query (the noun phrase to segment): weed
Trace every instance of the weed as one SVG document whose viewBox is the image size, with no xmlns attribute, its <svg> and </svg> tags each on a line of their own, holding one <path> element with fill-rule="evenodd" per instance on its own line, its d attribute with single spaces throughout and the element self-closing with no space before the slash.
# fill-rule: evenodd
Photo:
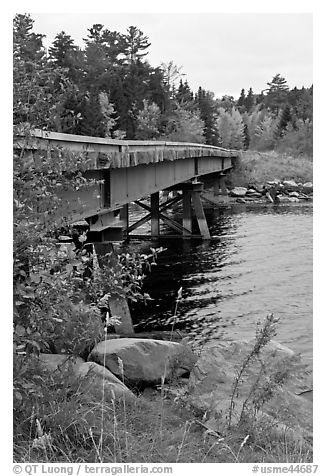
<svg viewBox="0 0 326 476">
<path fill-rule="evenodd" d="M 250 365 L 252 361 L 260 355 L 261 351 L 270 341 L 276 334 L 276 325 L 279 319 L 270 314 L 266 318 L 262 326 L 257 325 L 255 342 L 253 347 L 244 359 L 238 372 L 235 379 L 231 396 L 228 414 L 228 428 L 230 429 L 235 405 L 234 401 L 243 375 Z M 260 374 L 258 379 L 255 381 L 253 386 L 249 393 L 248 397 L 244 402 L 240 418 L 242 417 L 246 406 L 252 393 L 254 393 L 260 380 L 262 374 Z M 260 398 L 264 398 L 263 394 Z"/>
</svg>

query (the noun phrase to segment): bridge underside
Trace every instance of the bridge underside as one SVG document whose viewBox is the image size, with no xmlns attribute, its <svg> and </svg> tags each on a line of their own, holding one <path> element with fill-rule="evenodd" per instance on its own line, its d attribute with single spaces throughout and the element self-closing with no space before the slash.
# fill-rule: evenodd
<svg viewBox="0 0 326 476">
<path fill-rule="evenodd" d="M 199 162 L 194 159 L 176 162 L 155 164 L 127 169 L 121 169 L 106 171 L 99 195 L 102 205 L 100 212 L 86 216 L 90 229 L 89 236 L 92 241 L 100 241 L 104 242 L 121 241 L 130 237 L 157 238 L 161 236 L 161 222 L 175 233 L 168 237 L 196 238 L 209 239 L 210 235 L 201 199 L 201 193 L 204 189 L 203 179 L 210 179 L 210 183 L 214 185 L 214 195 L 226 194 L 225 172 L 231 168 L 231 159 L 213 160 L 209 158 Z M 129 203 L 134 203 L 147 213 L 133 224 L 129 222 Z M 182 205 L 182 223 L 177 222 L 167 211 L 177 205 Z M 150 234 L 144 235 L 136 235 L 134 231 L 143 226 L 146 222 L 150 222 Z M 194 222 L 198 224 L 194 232 Z M 148 192 L 144 198 L 144 189 Z"/>
</svg>

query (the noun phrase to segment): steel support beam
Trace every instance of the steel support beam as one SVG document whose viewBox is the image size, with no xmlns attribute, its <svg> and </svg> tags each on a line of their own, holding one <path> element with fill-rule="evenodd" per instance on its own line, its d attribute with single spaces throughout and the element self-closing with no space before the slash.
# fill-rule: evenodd
<svg viewBox="0 0 326 476">
<path fill-rule="evenodd" d="M 196 192 L 191 192 L 192 201 L 194 206 L 195 213 L 197 221 L 200 231 L 200 233 L 203 239 L 210 239 L 210 234 L 207 223 L 206 218 L 201 200 L 200 193 L 201 192 L 194 191 Z"/>
<path fill-rule="evenodd" d="M 192 234 L 192 217 L 191 196 L 191 192 L 188 190 L 183 190 L 183 226 L 185 230 L 183 231 L 183 235 L 187 236 Z M 190 231 L 188 233 L 186 229 Z"/>
<path fill-rule="evenodd" d="M 151 234 L 154 235 L 159 235 L 160 233 L 160 225 L 159 220 L 160 214 L 159 193 L 160 192 L 155 192 L 157 193 L 151 194 Z"/>
</svg>

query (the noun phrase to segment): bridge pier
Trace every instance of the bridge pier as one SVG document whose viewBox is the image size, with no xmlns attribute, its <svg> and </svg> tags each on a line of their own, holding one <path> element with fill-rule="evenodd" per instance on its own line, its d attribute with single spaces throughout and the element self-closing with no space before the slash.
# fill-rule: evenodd
<svg viewBox="0 0 326 476">
<path fill-rule="evenodd" d="M 155 192 L 157 193 L 151 194 L 151 234 L 154 236 L 159 236 L 160 232 L 160 206 L 159 202 L 160 202 L 159 192 Z"/>
<path fill-rule="evenodd" d="M 182 194 L 183 198 L 183 225 L 184 229 L 183 232 L 183 236 L 191 236 L 192 234 L 192 217 L 191 196 L 191 192 L 188 190 L 183 190 Z"/>
<path fill-rule="evenodd" d="M 120 220 L 122 224 L 122 234 L 124 239 L 128 239 L 126 238 L 128 237 L 127 232 L 129 224 L 129 204 L 125 204 L 120 210 Z"/>
<path fill-rule="evenodd" d="M 225 174 L 223 173 L 219 173 L 214 183 L 214 196 L 223 195 L 227 195 L 227 190 L 225 182 Z"/>
<path fill-rule="evenodd" d="M 201 193 L 203 190 L 203 184 L 199 182 L 185 182 L 181 183 L 167 189 L 172 192 L 174 196 L 163 203 L 160 203 L 160 197 L 159 192 L 150 195 L 150 205 L 138 200 L 134 202 L 149 213 L 133 224 L 128 226 L 126 234 L 130 237 L 134 236 L 138 238 L 148 238 L 148 235 L 130 235 L 130 233 L 147 222 L 151 221 L 151 238 L 158 238 L 160 235 L 160 221 L 164 222 L 167 226 L 178 233 L 172 237 L 195 238 L 209 239 L 210 235 L 201 199 Z M 169 208 L 182 201 L 183 207 L 183 212 L 182 225 L 164 213 Z M 194 215 L 198 224 L 200 234 L 193 234 L 193 228 L 192 223 L 193 215 L 192 206 L 194 210 Z"/>
</svg>

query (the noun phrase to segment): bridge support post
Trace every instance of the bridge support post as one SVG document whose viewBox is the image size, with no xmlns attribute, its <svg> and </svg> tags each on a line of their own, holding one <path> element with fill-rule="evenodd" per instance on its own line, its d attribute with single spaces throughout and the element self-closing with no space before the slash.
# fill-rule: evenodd
<svg viewBox="0 0 326 476">
<path fill-rule="evenodd" d="M 151 195 L 151 234 L 155 236 L 158 236 L 160 232 L 159 219 L 160 214 L 159 201 L 159 192 L 157 192 Z"/>
<path fill-rule="evenodd" d="M 127 239 L 128 237 L 129 218 L 129 204 L 125 204 L 120 210 L 120 219 L 123 224 L 123 231 L 124 239 Z"/>
<path fill-rule="evenodd" d="M 192 218 L 191 197 L 191 192 L 188 190 L 183 190 L 183 228 L 184 226 L 183 234 L 184 236 L 188 236 L 192 234 Z"/>
<path fill-rule="evenodd" d="M 214 196 L 223 195 L 227 195 L 227 189 L 225 183 L 225 175 L 226 174 L 220 173 L 214 183 Z"/>
<path fill-rule="evenodd" d="M 200 233 L 203 239 L 210 239 L 210 234 L 207 223 L 206 218 L 201 200 L 200 193 L 200 191 L 192 191 L 191 194 L 197 221 L 199 227 Z"/>
</svg>

